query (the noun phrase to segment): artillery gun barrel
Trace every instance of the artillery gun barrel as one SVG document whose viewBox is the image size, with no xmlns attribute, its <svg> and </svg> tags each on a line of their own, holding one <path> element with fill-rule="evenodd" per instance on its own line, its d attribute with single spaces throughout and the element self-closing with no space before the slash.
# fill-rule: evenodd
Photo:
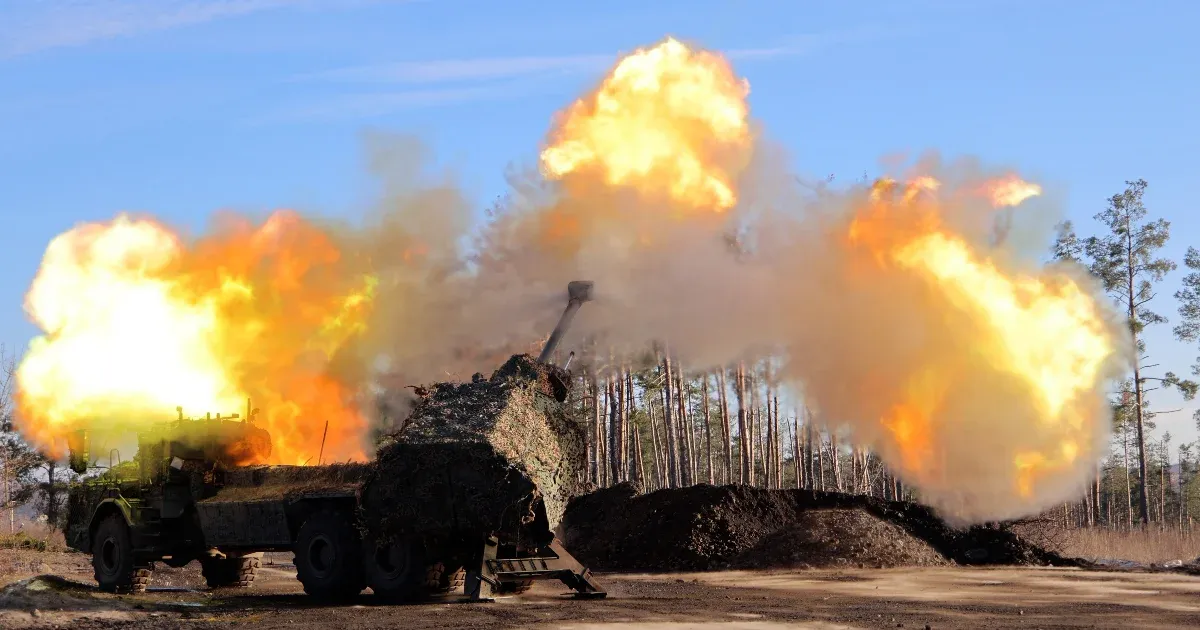
<svg viewBox="0 0 1200 630">
<path fill-rule="evenodd" d="M 537 361 L 544 363 L 551 357 L 569 326 L 575 315 L 584 302 L 590 301 L 592 297 L 593 281 L 573 281 L 568 284 L 568 304 L 556 326 L 550 336 Z"/>
</svg>

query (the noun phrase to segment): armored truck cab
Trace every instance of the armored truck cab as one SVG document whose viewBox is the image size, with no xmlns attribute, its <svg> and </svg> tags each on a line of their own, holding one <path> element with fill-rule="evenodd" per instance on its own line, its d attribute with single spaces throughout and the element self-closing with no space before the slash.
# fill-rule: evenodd
<svg viewBox="0 0 1200 630">
<path fill-rule="evenodd" d="M 109 452 L 109 466 L 103 473 L 74 487 L 68 495 L 67 543 L 73 548 L 92 554 L 96 578 L 102 589 L 113 591 L 141 591 L 147 586 L 156 560 L 176 567 L 198 560 L 209 586 L 248 586 L 253 582 L 261 554 L 249 550 L 220 550 L 207 543 L 196 502 L 217 492 L 222 482 L 220 476 L 225 465 L 240 460 L 248 449 L 269 455 L 270 439 L 264 430 L 237 416 L 190 420 L 179 416 L 178 420 L 138 433 L 138 451 L 131 460 L 122 462 L 118 451 Z M 71 465 L 78 473 L 87 472 L 90 462 L 86 433 L 77 433 L 71 441 Z"/>
</svg>

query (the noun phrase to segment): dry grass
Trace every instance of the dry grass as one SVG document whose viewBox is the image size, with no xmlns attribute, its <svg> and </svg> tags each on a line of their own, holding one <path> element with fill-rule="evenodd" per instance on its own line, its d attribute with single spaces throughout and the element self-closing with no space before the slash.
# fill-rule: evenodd
<svg viewBox="0 0 1200 630">
<path fill-rule="evenodd" d="M 67 549 L 62 532 L 48 530 L 48 528 L 33 526 L 11 534 L 5 533 L 0 533 L 0 549 L 7 550 L 27 550 L 45 552 L 61 552 Z"/>
<path fill-rule="evenodd" d="M 1090 559 L 1119 559 L 1147 563 L 1158 563 L 1174 560 L 1191 561 L 1200 557 L 1200 532 L 1181 533 L 1175 530 L 1162 530 L 1152 527 L 1148 530 L 1120 531 L 1098 528 L 1072 530 L 1065 532 L 1063 550 L 1065 555 Z"/>
</svg>

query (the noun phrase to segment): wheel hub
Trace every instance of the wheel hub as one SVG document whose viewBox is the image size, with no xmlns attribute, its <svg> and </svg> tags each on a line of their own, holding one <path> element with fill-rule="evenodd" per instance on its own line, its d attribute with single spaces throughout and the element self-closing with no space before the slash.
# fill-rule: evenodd
<svg viewBox="0 0 1200 630">
<path fill-rule="evenodd" d="M 316 573 L 322 576 L 328 576 L 333 569 L 336 561 L 336 555 L 335 548 L 331 541 L 325 536 L 317 536 L 311 542 L 308 549 L 308 555 L 309 563 Z"/>
<path fill-rule="evenodd" d="M 408 572 L 411 559 L 406 546 L 402 544 L 387 544 L 376 548 L 375 559 L 377 565 L 385 577 L 390 580 L 398 578 Z"/>
<path fill-rule="evenodd" d="M 99 556 L 103 571 L 108 574 L 114 573 L 117 569 L 119 564 L 118 555 L 118 547 L 115 540 L 110 536 L 102 542 Z"/>
</svg>

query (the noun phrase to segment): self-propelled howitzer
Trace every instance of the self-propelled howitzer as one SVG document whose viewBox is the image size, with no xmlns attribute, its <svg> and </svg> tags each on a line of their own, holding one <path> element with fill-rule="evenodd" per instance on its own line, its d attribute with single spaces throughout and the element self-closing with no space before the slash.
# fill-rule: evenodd
<svg viewBox="0 0 1200 630">
<path fill-rule="evenodd" d="M 583 491 L 584 428 L 565 406 L 572 380 L 568 370 L 547 363 L 577 308 L 591 297 L 591 283 L 573 282 L 568 289 L 568 306 L 540 357 L 515 355 L 489 378 L 477 377 L 468 383 L 441 383 L 423 389 L 400 431 L 388 436 L 372 462 L 309 466 L 244 466 L 236 463 L 269 448 L 269 437 L 248 418 L 182 420 L 141 436 L 138 457 L 73 490 L 69 499 L 68 543 L 92 555 L 97 582 L 108 591 L 137 591 L 147 587 L 156 561 L 176 567 L 199 560 L 210 587 L 252 585 L 263 551 L 293 551 L 298 578 L 308 594 L 323 598 L 347 598 L 369 588 L 379 597 L 391 601 L 420 599 L 460 591 L 472 598 L 523 592 L 537 579 L 559 579 L 582 596 L 604 596 L 587 571 L 564 550 L 552 533 L 568 499 Z M 78 469 L 86 459 L 86 441 L 75 440 L 71 462 Z"/>
</svg>

